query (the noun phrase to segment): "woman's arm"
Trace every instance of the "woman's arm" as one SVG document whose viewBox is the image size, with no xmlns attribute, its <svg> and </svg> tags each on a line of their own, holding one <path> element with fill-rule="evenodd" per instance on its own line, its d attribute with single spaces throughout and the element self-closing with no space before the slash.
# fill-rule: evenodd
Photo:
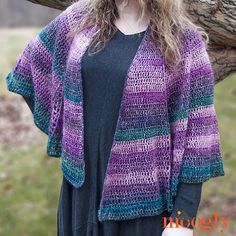
<svg viewBox="0 0 236 236">
<path fill-rule="evenodd" d="M 183 223 L 185 227 L 193 229 L 194 228 L 191 223 L 192 219 L 195 225 L 196 217 L 201 198 L 202 187 L 203 183 L 182 183 L 181 181 L 178 189 L 177 194 L 174 200 L 174 207 L 172 212 L 171 215 L 173 222 L 176 222 L 176 218 L 178 218 L 179 223 L 182 218 L 183 220 L 184 218 Z M 188 226 L 188 222 L 190 222 L 189 224 Z"/>
<path fill-rule="evenodd" d="M 164 230 L 162 234 L 162 236 L 193 236 L 193 231 L 197 213 L 201 198 L 202 182 L 198 183 L 184 183 L 180 182 L 176 197 L 174 199 L 174 207 L 170 217 L 172 218 L 172 227 L 170 227 L 170 222 Z M 183 219 L 183 227 L 180 223 L 181 219 Z M 177 224 L 176 217 L 179 221 L 178 228 L 176 222 Z M 192 226 L 191 222 L 193 220 L 194 224 Z"/>
</svg>

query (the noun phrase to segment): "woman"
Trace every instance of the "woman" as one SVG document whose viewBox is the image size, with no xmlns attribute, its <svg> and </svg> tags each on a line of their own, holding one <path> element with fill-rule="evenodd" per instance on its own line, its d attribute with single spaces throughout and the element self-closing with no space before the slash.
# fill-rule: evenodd
<svg viewBox="0 0 236 236">
<path fill-rule="evenodd" d="M 63 177 L 58 208 L 58 235 L 74 236 L 79 235 L 124 236 L 129 235 L 158 235 L 167 236 L 179 235 L 188 236 L 193 235 L 194 225 L 188 223 L 196 216 L 201 194 L 202 183 L 212 177 L 223 176 L 224 172 L 220 153 L 219 136 L 213 101 L 214 84 L 212 68 L 200 34 L 195 30 L 194 25 L 188 18 L 181 1 L 161 0 L 148 1 L 144 0 L 116 1 L 111 0 L 95 1 L 82 0 L 73 4 L 42 30 L 38 36 L 30 42 L 20 57 L 14 69 L 7 77 L 8 89 L 24 96 L 32 111 L 35 123 L 48 137 L 48 156 L 61 157 Z M 177 227 L 177 218 L 186 220 Z"/>
</svg>

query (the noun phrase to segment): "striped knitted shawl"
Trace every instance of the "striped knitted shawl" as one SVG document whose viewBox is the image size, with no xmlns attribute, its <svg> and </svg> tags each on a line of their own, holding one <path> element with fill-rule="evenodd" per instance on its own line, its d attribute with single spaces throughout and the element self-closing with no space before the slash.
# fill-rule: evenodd
<svg viewBox="0 0 236 236">
<path fill-rule="evenodd" d="M 177 192 L 179 182 L 194 183 L 206 181 L 213 177 L 225 176 L 220 148 L 220 138 L 214 102 L 214 76 L 210 61 L 202 38 L 195 28 L 187 27 L 183 40 L 181 69 L 178 75 L 174 75 L 166 68 L 160 49 L 151 42 L 150 35 L 150 28 L 148 27 L 127 73 L 116 129 L 110 154 L 98 214 L 99 220 L 120 220 L 159 214 L 165 210 L 172 211 L 173 207 L 173 199 Z M 83 121 L 83 97 L 81 69 L 81 58 L 88 46 L 96 30 L 96 26 L 88 27 L 71 39 L 66 38 L 67 33 L 81 20 L 83 7 L 80 1 L 71 5 L 39 32 L 37 36 L 30 41 L 19 57 L 14 67 L 9 73 L 6 80 L 9 91 L 29 97 L 34 101 L 34 110 L 33 117 L 36 126 L 48 136 L 47 155 L 61 158 L 61 169 L 66 179 L 77 188 L 81 187 L 85 180 L 85 170 L 83 136 L 84 132 Z"/>
</svg>

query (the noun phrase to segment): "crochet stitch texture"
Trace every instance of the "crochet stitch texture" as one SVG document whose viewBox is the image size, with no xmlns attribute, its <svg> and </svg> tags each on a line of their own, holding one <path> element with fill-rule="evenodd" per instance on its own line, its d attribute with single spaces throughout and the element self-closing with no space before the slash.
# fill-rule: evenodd
<svg viewBox="0 0 236 236">
<path fill-rule="evenodd" d="M 187 27 L 183 41 L 181 54 L 183 59 L 179 75 L 173 75 L 166 67 L 160 49 L 154 45 L 150 38 L 150 28 L 148 28 L 127 73 L 116 129 L 108 163 L 98 215 L 100 221 L 107 220 L 120 220 L 159 214 L 165 210 L 172 211 L 173 207 L 173 198 L 176 194 L 179 182 L 194 183 L 206 181 L 213 177 L 225 176 L 220 147 L 220 137 L 214 103 L 214 75 L 204 42 L 198 31 L 192 27 Z M 31 98 L 34 103 L 34 110 L 33 117 L 36 126 L 48 136 L 47 155 L 54 157 L 60 157 L 62 174 L 73 185 L 78 188 L 83 185 L 86 168 L 83 155 L 83 137 L 84 133 L 83 124 L 83 102 L 81 64 L 81 58 L 85 52 L 96 30 L 96 26 L 88 27 L 71 39 L 66 38 L 68 32 L 79 23 L 86 8 L 83 1 L 75 2 L 41 30 L 37 36 L 30 41 L 17 60 L 16 64 L 6 77 L 8 90 Z"/>
</svg>

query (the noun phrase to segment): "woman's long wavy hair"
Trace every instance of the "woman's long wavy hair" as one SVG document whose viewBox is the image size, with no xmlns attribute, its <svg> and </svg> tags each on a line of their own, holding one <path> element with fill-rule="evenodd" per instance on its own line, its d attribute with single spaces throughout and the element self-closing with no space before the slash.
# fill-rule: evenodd
<svg viewBox="0 0 236 236">
<path fill-rule="evenodd" d="M 183 34 L 185 25 L 189 24 L 195 27 L 205 38 L 205 42 L 208 43 L 209 37 L 203 28 L 195 24 L 186 10 L 184 6 L 183 0 L 136 0 L 138 4 L 140 17 L 140 21 L 146 12 L 148 12 L 150 21 L 151 37 L 154 42 L 158 42 L 165 59 L 166 66 L 171 70 L 175 71 L 175 65 L 178 65 L 181 61 L 181 55 L 180 51 L 181 43 L 181 37 Z M 100 51 L 104 48 L 106 43 L 116 32 L 117 28 L 114 24 L 115 19 L 119 17 L 118 10 L 114 0 L 86 0 L 86 13 L 81 22 L 80 25 L 75 28 L 70 35 L 72 35 L 85 28 L 95 24 L 99 25 L 99 29 L 96 33 L 89 47 L 89 51 L 90 55 Z M 129 0 L 121 0 L 123 6 L 125 6 Z M 92 48 L 94 52 L 91 52 Z"/>
</svg>

